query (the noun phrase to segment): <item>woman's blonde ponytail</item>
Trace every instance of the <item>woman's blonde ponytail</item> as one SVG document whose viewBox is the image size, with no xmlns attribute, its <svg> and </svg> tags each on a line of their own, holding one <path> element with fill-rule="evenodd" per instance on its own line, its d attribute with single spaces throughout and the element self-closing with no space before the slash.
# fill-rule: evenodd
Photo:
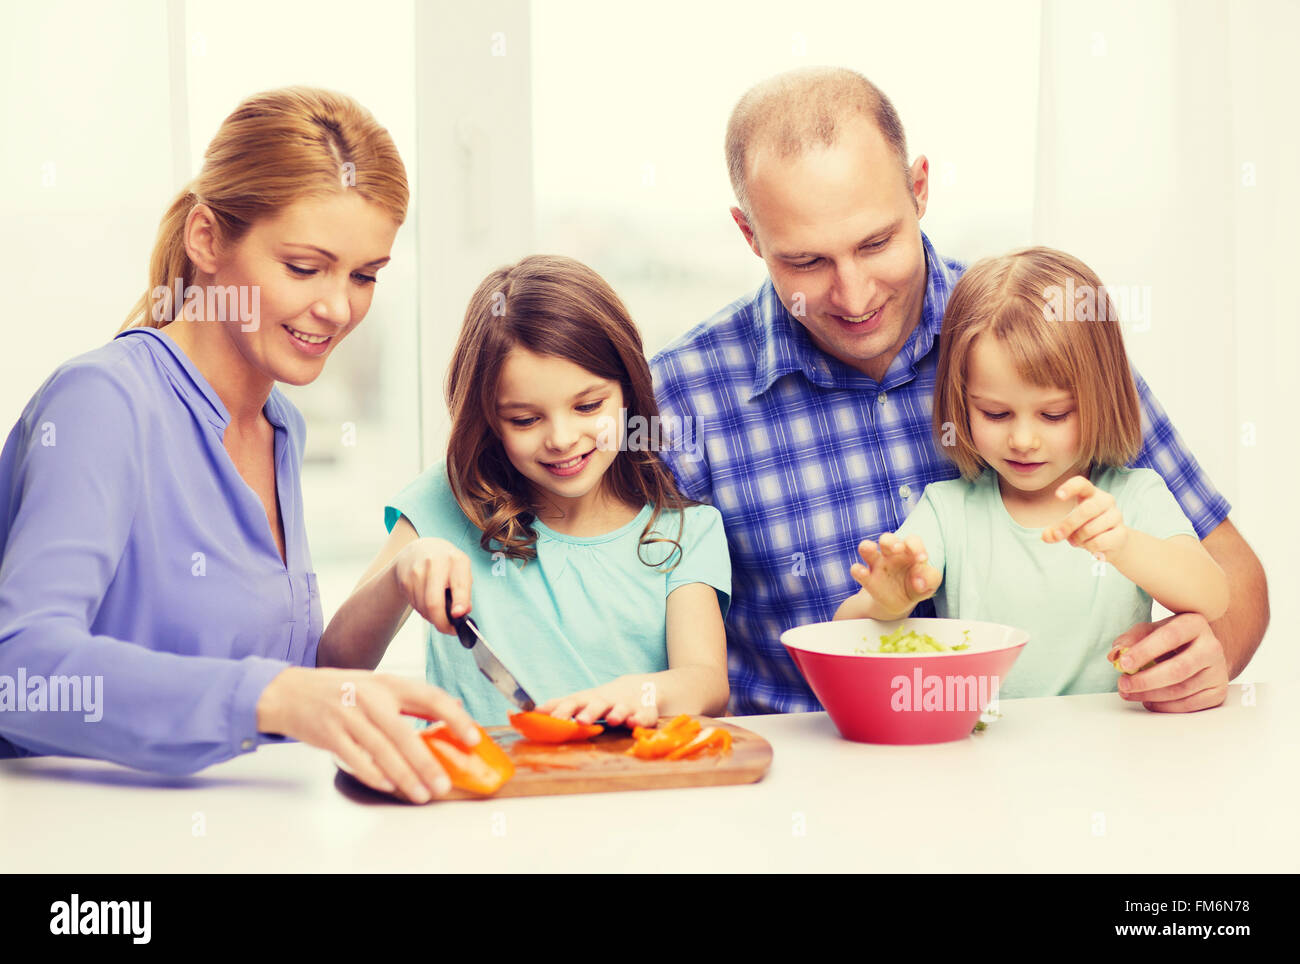
<svg viewBox="0 0 1300 964">
<path fill-rule="evenodd" d="M 164 301 L 153 296 L 160 289 L 174 291 L 174 279 L 180 278 L 182 290 L 193 282 L 194 272 L 185 249 L 183 235 L 189 213 L 198 202 L 198 198 L 188 185 L 178 196 L 161 220 L 149 267 L 149 284 L 144 294 L 132 308 L 119 332 L 132 327 L 146 327 L 161 328 L 173 319 L 176 308 L 169 295 Z"/>
</svg>

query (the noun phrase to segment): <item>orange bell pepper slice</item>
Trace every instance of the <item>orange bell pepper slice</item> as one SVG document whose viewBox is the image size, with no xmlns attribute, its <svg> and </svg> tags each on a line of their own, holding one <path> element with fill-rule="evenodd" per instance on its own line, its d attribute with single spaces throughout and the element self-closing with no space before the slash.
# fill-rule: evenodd
<svg viewBox="0 0 1300 964">
<path fill-rule="evenodd" d="M 656 729 L 646 729 L 638 728 L 634 732 L 637 741 L 625 752 L 642 759 L 658 759 L 691 742 L 702 730 L 701 724 L 688 715 L 684 714 L 676 717 Z"/>
<path fill-rule="evenodd" d="M 667 760 L 674 760 L 697 756 L 707 751 L 715 751 L 719 753 L 724 753 L 730 751 L 732 741 L 730 732 L 722 727 L 711 727 L 701 731 L 692 741 L 674 750 L 667 755 Z"/>
<path fill-rule="evenodd" d="M 653 727 L 648 729 L 650 733 L 669 731 L 675 731 L 684 728 L 693 728 L 699 724 L 689 714 L 680 714 L 661 726 Z"/>
<path fill-rule="evenodd" d="M 605 728 L 598 724 L 584 724 L 572 719 L 563 720 L 541 712 L 524 712 L 509 715 L 510 725 L 528 739 L 536 742 L 555 743 L 589 739 L 603 732 Z"/>
<path fill-rule="evenodd" d="M 440 725 L 423 730 L 420 735 L 434 756 L 444 768 L 454 787 L 485 796 L 493 794 L 514 775 L 514 764 L 502 748 L 491 739 L 480 725 L 481 740 L 472 747 L 467 747 L 453 737 L 449 727 Z"/>
</svg>

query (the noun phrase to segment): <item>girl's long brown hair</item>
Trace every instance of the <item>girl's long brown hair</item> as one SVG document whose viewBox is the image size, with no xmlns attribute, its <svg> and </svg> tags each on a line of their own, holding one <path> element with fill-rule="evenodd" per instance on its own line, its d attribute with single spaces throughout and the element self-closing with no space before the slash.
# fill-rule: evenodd
<svg viewBox="0 0 1300 964">
<path fill-rule="evenodd" d="M 225 119 L 208 147 L 198 176 L 180 192 L 162 218 L 149 266 L 149 285 L 129 313 L 119 332 L 132 327 L 165 327 L 182 306 L 168 302 L 155 314 L 154 291 L 170 290 L 178 277 L 183 289 L 194 283 L 196 273 L 185 250 L 183 232 L 190 211 L 200 202 L 212 209 L 223 243 L 237 243 L 257 220 L 274 217 L 297 201 L 352 191 L 382 209 L 400 226 L 406 215 L 409 193 L 404 166 L 390 135 L 365 108 L 348 96 L 327 90 L 297 86 L 250 95 Z"/>
<path fill-rule="evenodd" d="M 471 298 L 447 375 L 445 390 L 452 423 L 447 456 L 447 476 L 462 511 L 482 532 L 480 543 L 484 551 L 502 551 L 512 559 L 527 560 L 536 556 L 531 484 L 513 467 L 502 445 L 497 411 L 499 379 L 506 358 L 516 346 L 537 354 L 562 358 L 621 387 L 628 420 L 639 415 L 648 421 L 659 414 L 639 333 L 619 297 L 596 272 L 570 257 L 537 254 L 490 273 Z M 680 562 L 684 515 L 680 515 L 676 540 L 650 536 L 663 509 L 679 510 L 697 504 L 681 496 L 672 475 L 655 451 L 619 450 L 602 481 L 611 496 L 629 505 L 652 504 L 653 512 L 641 535 L 639 557 L 652 566 L 641 554 L 645 546 L 660 542 L 673 544 L 673 550 L 659 564 Z"/>
</svg>

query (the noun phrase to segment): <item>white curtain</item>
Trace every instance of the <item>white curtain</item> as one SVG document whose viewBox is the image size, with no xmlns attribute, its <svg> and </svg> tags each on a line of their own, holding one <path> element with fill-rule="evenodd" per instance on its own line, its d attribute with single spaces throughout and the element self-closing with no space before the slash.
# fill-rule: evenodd
<svg viewBox="0 0 1300 964">
<path fill-rule="evenodd" d="M 175 188 L 167 4 L 160 1 L 120 5 L 59 2 L 7 6 L 3 36 L 3 86 L 0 90 L 0 272 L 5 298 L 4 338 L 0 343 L 0 418 L 6 434 L 33 393 L 60 362 L 109 341 L 147 285 L 148 254 L 159 219 Z"/>
<path fill-rule="evenodd" d="M 1300 662 L 1286 632 L 1300 617 L 1291 589 L 1300 573 L 1292 546 L 1300 529 L 1288 509 L 1300 464 L 1293 427 L 1294 364 L 1300 352 L 1295 299 L 1284 291 L 1300 258 L 1296 173 L 1300 171 L 1300 139 L 1295 118 L 1297 75 L 1292 45 L 1300 33 L 1300 6 L 1287 0 L 1049 3 L 1044 3 L 1034 231 L 1032 241 L 1072 251 L 1093 266 L 1107 286 L 1117 286 L 1148 311 L 1125 326 L 1128 350 L 1198 459 L 1233 506 L 1230 518 L 1262 559 L 1272 590 L 1272 632 L 1243 679 L 1294 678 Z"/>
</svg>

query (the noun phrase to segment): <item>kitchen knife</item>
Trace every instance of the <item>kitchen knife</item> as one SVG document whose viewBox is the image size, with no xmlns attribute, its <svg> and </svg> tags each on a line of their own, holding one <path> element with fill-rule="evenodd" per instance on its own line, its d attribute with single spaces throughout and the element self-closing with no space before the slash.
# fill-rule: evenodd
<svg viewBox="0 0 1300 964">
<path fill-rule="evenodd" d="M 449 587 L 445 594 L 448 617 L 455 629 L 462 646 L 470 650 L 481 673 L 511 702 L 525 712 L 535 711 L 536 704 L 492 651 L 473 620 L 469 616 L 451 617 L 452 595 Z"/>
</svg>

